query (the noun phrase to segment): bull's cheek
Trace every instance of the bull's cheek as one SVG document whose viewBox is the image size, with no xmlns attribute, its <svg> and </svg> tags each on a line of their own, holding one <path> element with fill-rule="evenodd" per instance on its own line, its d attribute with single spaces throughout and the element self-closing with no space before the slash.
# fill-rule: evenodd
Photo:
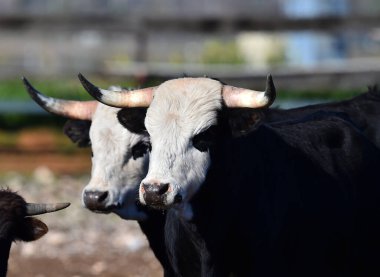
<svg viewBox="0 0 380 277">
<path fill-rule="evenodd" d="M 210 165 L 210 156 L 208 152 L 200 152 L 196 150 L 197 152 L 193 153 L 193 158 L 196 162 L 191 165 L 191 170 L 189 170 L 187 176 L 188 186 L 186 190 L 186 195 L 184 195 L 184 200 L 189 201 L 200 188 L 204 182 Z"/>
</svg>

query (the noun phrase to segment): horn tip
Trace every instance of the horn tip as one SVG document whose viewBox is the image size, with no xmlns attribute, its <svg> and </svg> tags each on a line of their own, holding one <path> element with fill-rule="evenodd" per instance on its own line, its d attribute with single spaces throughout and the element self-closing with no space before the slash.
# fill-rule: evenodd
<svg viewBox="0 0 380 277">
<path fill-rule="evenodd" d="M 61 210 L 66 208 L 70 206 L 72 204 L 68 202 L 64 202 L 66 203 L 57 203 L 57 210 Z"/>
<path fill-rule="evenodd" d="M 85 77 L 83 76 L 84 75 L 79 72 L 78 75 L 77 75 L 80 80 L 83 79 L 85 79 Z"/>
<path fill-rule="evenodd" d="M 273 78 L 271 74 L 269 73 L 267 76 L 267 82 L 269 83 L 273 83 Z"/>
<path fill-rule="evenodd" d="M 270 99 L 268 105 L 268 106 L 272 104 L 274 101 L 276 97 L 276 90 L 271 73 L 267 75 L 266 90 L 266 96 Z"/>
<path fill-rule="evenodd" d="M 45 104 L 44 96 L 32 86 L 30 82 L 24 77 L 23 75 L 22 80 L 27 91 L 34 101 L 36 101 L 39 105 L 44 107 L 46 103 Z"/>
<path fill-rule="evenodd" d="M 21 79 L 25 86 L 30 87 L 31 86 L 29 81 L 28 80 L 25 76 L 22 76 Z"/>
<path fill-rule="evenodd" d="M 101 101 L 103 95 L 100 90 L 99 88 L 94 85 L 89 81 L 80 73 L 79 72 L 78 77 L 82 85 L 88 93 L 96 99 L 100 101 Z"/>
</svg>

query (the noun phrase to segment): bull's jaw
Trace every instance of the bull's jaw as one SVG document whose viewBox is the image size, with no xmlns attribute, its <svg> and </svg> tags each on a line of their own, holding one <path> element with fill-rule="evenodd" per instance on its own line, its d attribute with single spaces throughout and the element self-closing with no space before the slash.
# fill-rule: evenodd
<svg viewBox="0 0 380 277">
<path fill-rule="evenodd" d="M 84 198 L 82 195 L 82 205 L 86 208 L 95 213 L 105 214 L 114 213 L 121 217 L 123 219 L 130 220 L 134 220 L 141 221 L 147 219 L 147 214 L 142 210 L 138 206 L 136 198 L 137 193 L 130 189 L 124 191 L 117 196 L 111 192 L 109 195 L 110 201 L 108 201 L 107 205 L 101 208 L 88 208 L 84 202 Z M 82 193 L 84 194 L 85 189 Z"/>
<path fill-rule="evenodd" d="M 133 205 L 129 205 L 122 207 L 118 209 L 114 209 L 112 212 L 116 214 L 121 218 L 127 220 L 132 220 L 143 221 L 147 219 L 149 217 L 148 216 L 144 211 L 140 210 L 136 203 Z"/>
<path fill-rule="evenodd" d="M 177 215 L 181 217 L 187 221 L 191 221 L 192 220 L 194 215 L 192 205 L 189 203 L 181 203 L 177 209 L 176 207 Z"/>
<path fill-rule="evenodd" d="M 148 215 L 140 208 L 137 198 L 137 192 L 134 190 L 128 190 L 123 192 L 121 199 L 119 199 L 120 206 L 119 206 L 111 211 L 116 214 L 122 218 L 121 219 L 142 221 L 147 219 Z"/>
</svg>

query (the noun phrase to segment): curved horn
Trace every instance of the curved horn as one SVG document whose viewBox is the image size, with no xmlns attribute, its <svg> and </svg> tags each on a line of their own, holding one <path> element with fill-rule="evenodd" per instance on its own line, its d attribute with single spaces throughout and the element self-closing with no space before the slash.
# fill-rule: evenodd
<svg viewBox="0 0 380 277">
<path fill-rule="evenodd" d="M 91 120 L 96 108 L 98 103 L 95 101 L 75 101 L 59 99 L 52 98 L 44 95 L 35 89 L 24 76 L 22 79 L 26 89 L 29 94 L 35 102 L 48 112 L 68 118 L 82 120 Z"/>
<path fill-rule="evenodd" d="M 223 98 L 227 107 L 234 108 L 258 108 L 267 107 L 271 105 L 275 99 L 276 95 L 276 90 L 271 75 L 269 74 L 266 81 L 266 88 L 263 92 L 234 87 L 232 86 L 227 86 L 227 85 L 223 87 Z"/>
<path fill-rule="evenodd" d="M 153 92 L 155 87 L 140 89 L 129 91 L 124 89 L 119 91 L 105 90 L 97 87 L 87 80 L 83 75 L 79 73 L 78 77 L 83 86 L 89 94 L 102 103 L 110 106 L 122 108 L 125 107 L 148 107 L 153 99 Z"/>
<path fill-rule="evenodd" d="M 26 212 L 27 216 L 32 216 L 47 213 L 53 212 L 64 209 L 70 205 L 70 203 L 66 203 L 46 204 L 41 204 L 27 203 L 26 206 Z"/>
</svg>

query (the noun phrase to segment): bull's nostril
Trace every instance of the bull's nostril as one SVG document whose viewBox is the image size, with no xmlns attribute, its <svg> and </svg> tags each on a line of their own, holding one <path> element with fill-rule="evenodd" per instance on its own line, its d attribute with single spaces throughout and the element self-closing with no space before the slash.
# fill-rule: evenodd
<svg viewBox="0 0 380 277">
<path fill-rule="evenodd" d="M 169 183 L 164 183 L 166 184 L 161 184 L 159 185 L 158 194 L 161 195 L 165 194 L 168 190 L 169 188 Z"/>
<path fill-rule="evenodd" d="M 108 196 L 108 192 L 107 191 L 103 192 L 103 193 L 99 195 L 98 200 L 99 203 L 104 201 Z"/>
<path fill-rule="evenodd" d="M 150 186 L 150 184 L 143 183 L 141 189 L 142 192 L 145 193 L 145 191 L 149 190 Z"/>
</svg>

